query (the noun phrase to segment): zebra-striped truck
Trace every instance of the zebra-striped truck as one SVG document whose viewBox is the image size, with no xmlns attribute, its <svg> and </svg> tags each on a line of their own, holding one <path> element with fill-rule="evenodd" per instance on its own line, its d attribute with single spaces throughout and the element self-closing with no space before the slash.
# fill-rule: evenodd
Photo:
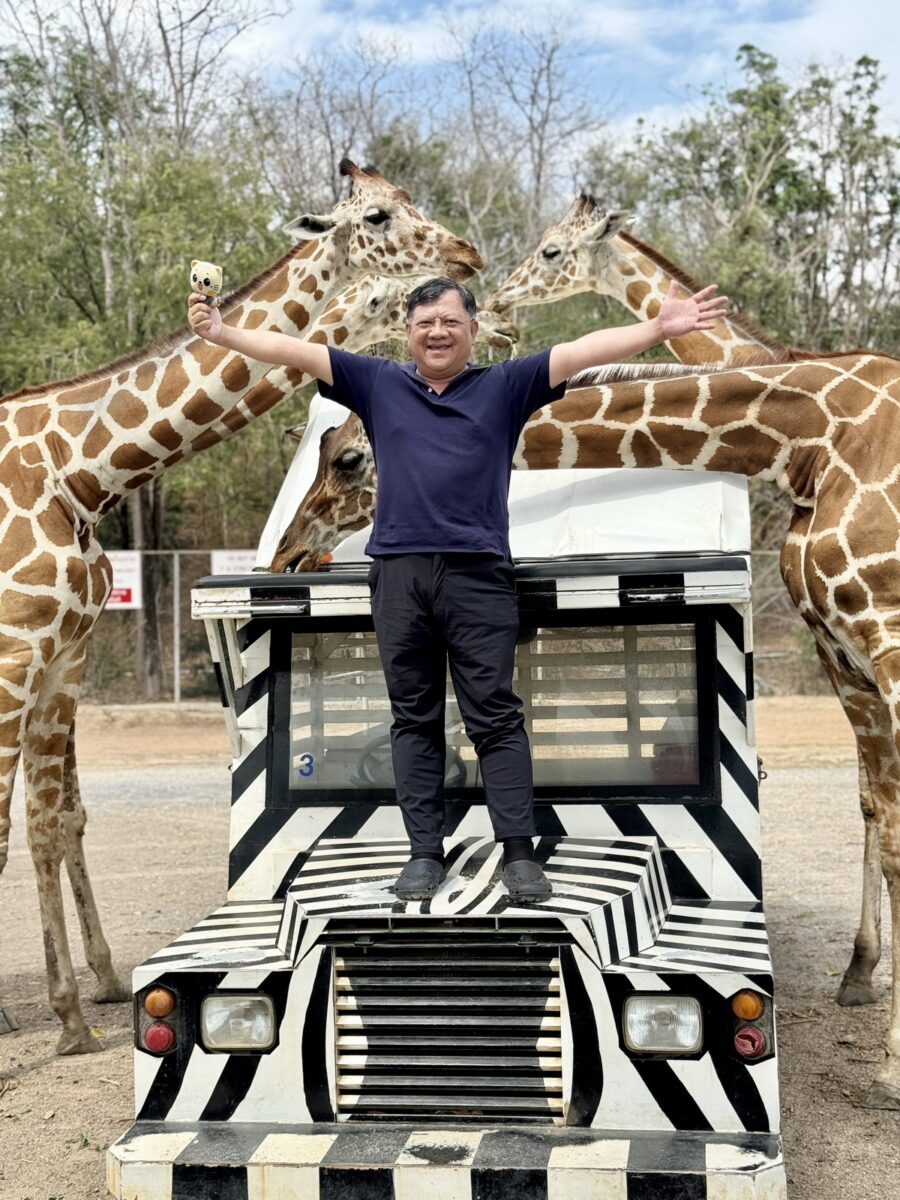
<svg viewBox="0 0 900 1200">
<path fill-rule="evenodd" d="M 743 478 L 675 472 L 578 472 L 514 475 L 511 505 L 521 620 L 516 676 L 534 756 L 538 852 L 555 891 L 545 904 L 514 907 L 507 896 L 479 785 L 478 765 L 451 695 L 447 700 L 447 877 L 432 902 L 399 902 L 390 888 L 408 853 L 392 784 L 388 703 L 372 630 L 365 565 L 352 538 L 329 567 L 309 575 L 209 577 L 193 593 L 194 614 L 206 621 L 233 749 L 228 898 L 220 908 L 140 966 L 134 974 L 136 1121 L 108 1153 L 108 1189 L 126 1200 L 784 1200 L 774 1003 L 762 894 L 750 611 L 749 519 Z M 304 445 L 313 454 L 321 431 L 312 420 Z"/>
</svg>

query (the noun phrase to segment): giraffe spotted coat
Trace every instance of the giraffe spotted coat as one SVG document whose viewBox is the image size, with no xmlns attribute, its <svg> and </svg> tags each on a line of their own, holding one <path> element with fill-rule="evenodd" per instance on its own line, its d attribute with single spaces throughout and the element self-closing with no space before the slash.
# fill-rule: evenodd
<svg viewBox="0 0 900 1200">
<path fill-rule="evenodd" d="M 144 349 L 77 380 L 27 388 L 3 398 L 0 408 L 0 869 L 7 857 L 11 792 L 20 757 L 25 778 L 27 834 L 37 877 L 51 1004 L 63 1024 L 57 1052 L 76 1053 L 101 1048 L 82 1017 L 67 939 L 59 874 L 65 861 L 81 921 L 87 958 L 98 979 L 96 1001 L 122 1000 L 130 996 L 115 974 L 94 904 L 82 849 L 85 814 L 78 791 L 74 753 L 74 720 L 88 637 L 108 595 L 112 571 L 95 534 L 98 520 L 129 492 L 178 463 L 232 435 L 292 391 L 300 376 L 287 370 L 266 378 L 266 367 L 181 330 Z M 350 195 L 329 214 L 300 216 L 286 228 L 299 240 L 289 253 L 226 301 L 222 311 L 229 322 L 305 335 L 338 292 L 367 273 L 397 279 L 431 273 L 467 279 L 482 263 L 473 246 L 418 213 L 407 195 L 374 172 L 344 161 L 341 172 L 350 179 Z M 341 327 L 337 320 L 318 332 L 325 341 Z M 9 1026 L 0 1009 L 0 1030 Z"/>
</svg>

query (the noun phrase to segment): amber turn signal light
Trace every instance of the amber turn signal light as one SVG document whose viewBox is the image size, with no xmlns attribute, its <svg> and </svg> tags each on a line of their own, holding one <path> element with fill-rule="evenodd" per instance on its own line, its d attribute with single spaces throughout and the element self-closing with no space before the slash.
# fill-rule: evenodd
<svg viewBox="0 0 900 1200">
<path fill-rule="evenodd" d="M 756 1020 L 764 1012 L 764 1004 L 763 999 L 757 992 L 745 990 L 736 994 L 731 1001 L 731 1006 L 734 1013 L 740 1020 Z"/>
<path fill-rule="evenodd" d="M 144 1000 L 145 1011 L 151 1016 L 157 1018 L 166 1016 L 171 1013 L 175 1005 L 175 995 L 166 988 L 155 988 L 148 993 Z"/>
</svg>

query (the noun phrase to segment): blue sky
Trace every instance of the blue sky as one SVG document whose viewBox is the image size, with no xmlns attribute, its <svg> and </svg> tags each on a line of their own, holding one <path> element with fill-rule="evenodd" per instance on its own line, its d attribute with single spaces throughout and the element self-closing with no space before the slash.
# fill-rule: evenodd
<svg viewBox="0 0 900 1200">
<path fill-rule="evenodd" d="M 506 28 L 523 18 L 545 28 L 551 11 L 563 29 L 577 39 L 601 114 L 624 124 L 640 114 L 665 124 L 674 120 L 703 84 L 723 85 L 734 79 L 735 53 L 747 41 L 775 55 L 785 70 L 799 68 L 814 58 L 825 67 L 851 62 L 865 54 L 878 59 L 886 77 L 881 105 L 894 128 L 900 128 L 900 6 L 883 0 L 745 0 L 576 0 L 458 0 L 445 5 L 413 0 L 300 0 L 286 16 L 271 20 L 240 39 L 239 57 L 275 68 L 280 61 L 329 48 L 358 35 L 402 43 L 411 59 L 422 65 L 439 61 L 448 52 L 447 22 Z"/>
</svg>

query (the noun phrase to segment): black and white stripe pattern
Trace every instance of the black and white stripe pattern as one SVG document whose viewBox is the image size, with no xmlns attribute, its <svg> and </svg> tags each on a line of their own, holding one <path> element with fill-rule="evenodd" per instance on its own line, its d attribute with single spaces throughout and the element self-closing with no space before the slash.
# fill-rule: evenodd
<svg viewBox="0 0 900 1200">
<path fill-rule="evenodd" d="M 623 971 L 642 970 L 733 972 L 771 974 L 772 970 L 764 915 L 757 905 L 751 910 L 734 905 L 710 903 L 705 905 L 673 904 L 654 944 L 640 953 L 623 957 L 615 968 Z"/>
<path fill-rule="evenodd" d="M 188 1123 L 177 1129 L 160 1122 L 139 1122 L 113 1148 L 108 1159 L 108 1186 L 114 1197 L 158 1200 L 259 1200 L 263 1197 L 321 1200 L 512 1200 L 718 1200 L 774 1200 L 785 1195 L 785 1176 L 780 1140 L 776 1135 L 714 1134 L 688 1138 L 673 1132 L 627 1135 L 580 1129 L 549 1129 L 536 1137 L 533 1129 L 453 1127 L 423 1130 L 399 1125 L 286 1125 L 275 1131 L 247 1125 L 215 1128 Z"/>
<path fill-rule="evenodd" d="M 219 908 L 191 929 L 177 937 L 164 948 L 148 958 L 141 968 L 166 969 L 218 966 L 224 964 L 234 966 L 240 963 L 285 966 L 287 961 L 278 946 L 277 935 L 283 912 L 283 904 L 278 901 L 229 902 Z"/>
<path fill-rule="evenodd" d="M 536 851 L 555 890 L 551 899 L 538 906 L 515 906 L 501 880 L 501 849 L 490 838 L 468 838 L 449 847 L 447 876 L 431 901 L 399 902 L 391 888 L 409 853 L 406 841 L 372 843 L 322 839 L 308 855 L 303 870 L 288 891 L 278 944 L 287 956 L 293 957 L 304 919 L 380 913 L 411 916 L 422 914 L 453 917 L 492 915 L 508 917 L 582 916 L 590 922 L 604 965 L 653 945 L 671 903 L 656 839 L 540 839 Z"/>
<path fill-rule="evenodd" d="M 500 878 L 500 858 L 482 803 L 456 799 L 448 808 L 448 876 L 431 902 L 401 903 L 390 889 L 409 852 L 397 807 L 366 800 L 331 804 L 271 793 L 272 724 L 284 720 L 284 663 L 271 660 L 286 628 L 364 628 L 369 609 L 365 571 L 356 564 L 305 577 L 219 579 L 194 591 L 194 613 L 207 619 L 234 730 L 229 902 L 136 970 L 135 989 L 171 985 L 191 1023 L 211 992 L 257 992 L 272 997 L 278 1020 L 278 1043 L 266 1054 L 207 1054 L 192 1035 L 170 1055 L 136 1054 L 137 1123 L 109 1153 L 109 1187 L 121 1200 L 260 1200 L 264 1196 L 327 1200 L 592 1200 L 783 1200 L 785 1187 L 778 1126 L 777 1061 L 773 1047 L 758 1061 L 743 1060 L 733 1047 L 732 995 L 749 987 L 772 1002 L 771 968 L 762 903 L 747 555 L 687 553 L 523 564 L 517 573 L 523 615 L 533 626 L 590 626 L 590 610 L 643 609 L 638 624 L 690 624 L 703 633 L 705 717 L 717 729 L 705 752 L 715 763 L 714 787 L 683 800 L 645 789 L 646 798 L 538 802 L 539 855 L 555 888 L 546 904 L 513 907 Z M 696 1055 L 645 1058 L 627 1049 L 621 1029 L 625 1002 L 633 993 L 685 994 L 697 999 L 712 1035 Z M 373 1122 L 386 1086 L 391 1104 L 403 1091 L 409 1052 L 446 1092 L 450 1073 L 498 1108 L 498 1121 L 428 1106 L 428 1089 L 413 1097 L 416 1119 Z M 452 1015 L 462 1003 L 475 1059 L 515 1062 L 533 1094 L 541 1086 L 553 1095 L 553 1113 L 524 1127 L 513 1103 L 504 1110 L 491 1074 L 462 1060 L 452 1016 L 431 1023 L 429 1006 Z M 503 1028 L 494 975 L 519 971 L 517 954 L 530 964 L 531 993 L 536 1042 Z M 446 953 L 455 965 L 454 988 L 441 988 Z M 541 622 L 550 611 L 574 616 Z"/>
<path fill-rule="evenodd" d="M 630 606 L 715 604 L 721 806 L 641 805 L 592 806 L 589 811 L 564 805 L 538 806 L 539 830 L 581 837 L 655 836 L 662 846 L 666 872 L 676 893 L 700 899 L 760 900 L 761 889 L 752 694 L 752 652 L 749 629 L 749 566 L 746 554 L 696 554 L 666 557 L 642 555 L 607 560 L 599 571 L 598 560 L 524 564 L 516 570 L 522 608 L 539 619 L 540 612 Z M 274 619 L 284 616 L 357 616 L 368 613 L 368 588 L 358 563 L 311 575 L 272 578 L 259 575 L 212 580 L 193 591 L 194 612 L 222 630 L 218 640 L 229 648 L 229 667 L 235 681 L 234 707 L 241 748 L 233 766 L 233 811 L 228 895 L 234 900 L 269 898 L 288 883 L 319 838 L 343 836 L 370 842 L 404 838 L 398 811 L 388 807 L 266 807 L 266 759 L 272 679 L 269 655 Z M 490 834 L 482 805 L 456 804 L 454 834 L 463 840 Z"/>
<path fill-rule="evenodd" d="M 658 603 L 696 605 L 747 603 L 750 597 L 749 557 L 745 555 L 694 555 L 667 560 L 643 555 L 610 560 L 601 571 L 587 559 L 553 564 L 554 571 L 536 579 L 525 564 L 518 573 L 517 587 L 522 605 L 536 611 L 625 607 Z M 370 607 L 365 571 L 356 563 L 336 565 L 312 575 L 280 577 L 277 589 L 261 575 L 230 578 L 230 588 L 223 588 L 219 577 L 214 587 L 199 586 L 193 593 L 193 616 L 200 619 L 292 616 L 322 618 L 369 615 Z"/>
</svg>

